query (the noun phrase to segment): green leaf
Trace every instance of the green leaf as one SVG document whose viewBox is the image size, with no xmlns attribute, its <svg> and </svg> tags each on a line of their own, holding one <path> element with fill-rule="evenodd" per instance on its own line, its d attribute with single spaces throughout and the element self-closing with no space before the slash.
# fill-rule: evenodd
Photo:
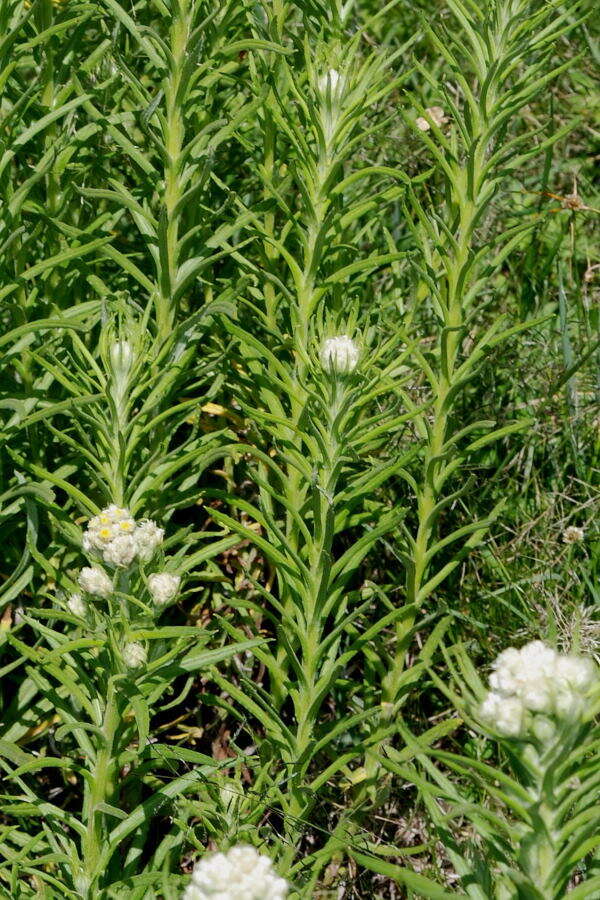
<svg viewBox="0 0 600 900">
<path fill-rule="evenodd" d="M 393 880 L 397 883 L 403 885 L 416 892 L 418 896 L 425 897 L 429 900 L 454 900 L 458 897 L 466 899 L 468 895 L 460 893 L 450 893 L 439 885 L 426 877 L 377 857 L 357 852 L 350 847 L 348 852 L 356 862 L 368 869 Z"/>
</svg>

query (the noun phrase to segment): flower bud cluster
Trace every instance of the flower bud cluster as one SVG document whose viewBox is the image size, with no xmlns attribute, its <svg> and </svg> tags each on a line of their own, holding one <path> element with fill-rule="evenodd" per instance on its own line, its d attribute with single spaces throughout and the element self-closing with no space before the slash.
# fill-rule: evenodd
<svg viewBox="0 0 600 900">
<path fill-rule="evenodd" d="M 130 371 L 134 360 L 134 352 L 131 343 L 126 340 L 119 340 L 112 343 L 110 347 L 109 353 L 112 370 L 118 380 L 126 378 Z"/>
<path fill-rule="evenodd" d="M 150 520 L 135 521 L 128 510 L 112 504 L 98 515 L 92 518 L 83 537 L 82 547 L 87 553 L 98 553 L 109 566 L 126 568 L 131 565 L 136 557 L 143 562 L 148 562 L 163 539 L 164 531 Z"/>
<path fill-rule="evenodd" d="M 194 868 L 191 881 L 183 895 L 182 900 L 284 900 L 288 892 L 287 882 L 276 874 L 269 858 L 260 854 L 251 846 L 240 845 L 232 848 L 226 853 L 221 852 L 208 855 L 198 862 Z"/>
<path fill-rule="evenodd" d="M 343 334 L 325 340 L 321 348 L 320 357 L 321 364 L 324 370 L 333 374 L 346 375 L 351 373 L 355 370 L 358 363 L 360 354 L 359 349 L 355 342 L 347 335 Z"/>
<path fill-rule="evenodd" d="M 128 510 L 112 504 L 90 520 L 82 541 L 83 548 L 87 553 L 99 555 L 110 567 L 126 569 L 136 560 L 148 563 L 163 540 L 164 530 L 151 520 L 135 521 Z M 89 595 L 104 598 L 110 597 L 113 592 L 127 590 L 130 578 L 117 577 L 116 571 L 112 576 L 100 565 L 82 567 L 77 580 L 82 591 Z M 147 588 L 156 607 L 164 607 L 175 598 L 179 590 L 181 579 L 179 575 L 164 571 L 150 574 L 147 581 Z M 121 651 L 123 662 L 128 669 L 139 669 L 146 664 L 148 657 L 146 647 L 137 641 L 123 643 Z M 80 618 L 87 619 L 89 598 L 84 599 L 80 593 L 72 593 L 65 603 L 69 611 Z"/>
<path fill-rule="evenodd" d="M 535 734 L 539 730 L 536 726 L 536 718 L 553 717 L 563 720 L 573 720 L 579 717 L 584 709 L 586 695 L 599 677 L 598 668 L 592 659 L 559 653 L 541 641 L 533 641 L 519 649 L 509 648 L 499 655 L 494 663 L 490 681 L 491 690 L 480 707 L 481 718 L 492 725 L 501 735 L 517 737 L 523 735 L 530 724 Z"/>
</svg>

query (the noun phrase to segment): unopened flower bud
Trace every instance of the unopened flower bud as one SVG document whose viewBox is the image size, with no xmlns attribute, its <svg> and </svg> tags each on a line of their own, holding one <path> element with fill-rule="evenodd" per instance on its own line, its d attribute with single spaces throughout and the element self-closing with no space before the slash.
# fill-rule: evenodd
<svg viewBox="0 0 600 900">
<path fill-rule="evenodd" d="M 500 733 L 508 737 L 517 737 L 522 731 L 525 711 L 522 702 L 517 698 L 504 696 L 490 691 L 480 708 L 480 716 Z"/>
<path fill-rule="evenodd" d="M 138 555 L 141 561 L 147 562 L 151 559 L 159 545 L 161 544 L 164 536 L 164 530 L 156 525 L 155 521 L 149 520 L 141 520 L 135 532 L 135 538 Z"/>
<path fill-rule="evenodd" d="M 85 618 L 87 611 L 87 605 L 80 593 L 72 593 L 67 602 L 67 607 L 72 614 L 81 618 Z"/>
<path fill-rule="evenodd" d="M 173 575 L 167 572 L 151 574 L 148 579 L 148 585 L 154 601 L 157 605 L 164 605 L 170 602 L 176 595 L 179 589 L 181 578 L 177 575 Z"/>
<path fill-rule="evenodd" d="M 532 731 L 539 741 L 545 744 L 551 741 L 554 737 L 556 733 L 556 726 L 550 719 L 543 716 L 534 716 L 532 724 Z"/>
<path fill-rule="evenodd" d="M 130 642 L 123 647 L 122 654 L 124 663 L 130 668 L 137 668 L 143 665 L 146 661 L 147 657 L 147 653 L 143 645 L 137 642 Z"/>
<path fill-rule="evenodd" d="M 323 343 L 320 355 L 320 360 L 324 370 L 330 373 L 343 375 L 352 373 L 355 369 L 358 363 L 359 357 L 359 351 L 358 347 L 350 337 L 345 334 L 326 339 Z"/>
<path fill-rule="evenodd" d="M 332 95 L 337 92 L 339 86 L 340 91 L 343 87 L 344 79 L 336 69 L 331 68 L 318 79 L 318 86 L 319 90 L 323 95 L 330 91 Z"/>
<path fill-rule="evenodd" d="M 81 588 L 88 593 L 105 598 L 109 596 L 112 591 L 112 583 L 106 572 L 98 566 L 92 567 L 83 567 L 79 575 L 78 581 Z"/>
<path fill-rule="evenodd" d="M 116 567 L 127 568 L 133 561 L 137 552 L 137 546 L 134 536 L 129 534 L 116 535 L 117 536 L 107 544 L 103 554 L 105 562 Z"/>
<path fill-rule="evenodd" d="M 134 354 L 132 346 L 130 342 L 126 340 L 112 342 L 109 352 L 111 365 L 114 373 L 117 378 L 122 378 L 127 376 L 132 366 L 134 358 Z"/>
</svg>

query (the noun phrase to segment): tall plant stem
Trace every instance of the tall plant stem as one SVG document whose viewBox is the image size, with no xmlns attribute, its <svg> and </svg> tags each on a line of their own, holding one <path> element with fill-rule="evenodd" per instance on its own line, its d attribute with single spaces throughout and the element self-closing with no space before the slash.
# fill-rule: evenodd
<svg viewBox="0 0 600 900">
<path fill-rule="evenodd" d="M 164 157 L 164 195 L 159 228 L 160 274 L 157 298 L 157 326 L 159 338 L 167 338 L 175 319 L 176 287 L 179 259 L 179 212 L 178 208 L 183 192 L 181 176 L 182 158 L 185 136 L 185 126 L 183 110 L 184 71 L 193 10 L 189 0 L 179 0 L 171 23 L 169 48 L 170 52 L 169 71 L 164 84 L 165 98 Z"/>
<path fill-rule="evenodd" d="M 303 384 L 307 366 L 311 314 L 314 306 L 316 273 L 321 259 L 318 237 L 324 225 L 329 206 L 329 201 L 325 192 L 325 184 L 331 171 L 330 150 L 325 146 L 319 155 L 315 180 L 306 188 L 313 204 L 308 213 L 309 220 L 306 231 L 301 279 L 297 287 L 296 306 L 293 312 L 293 324 L 296 353 L 296 374 L 294 390 L 290 395 L 291 417 L 292 424 L 288 436 L 291 441 L 295 440 L 306 412 L 308 396 Z M 304 502 L 304 490 L 302 484 L 302 475 L 294 468 L 289 471 L 286 489 L 287 500 L 299 511 Z M 299 550 L 300 535 L 294 518 L 288 512 L 286 526 L 286 536 L 295 551 Z M 285 649 L 280 648 L 278 662 L 283 668 L 286 664 Z M 286 611 L 292 614 L 294 602 L 292 598 L 286 598 Z M 284 697 L 279 684 L 275 689 L 282 702 Z M 305 614 L 312 615 L 308 609 Z"/>
<path fill-rule="evenodd" d="M 114 679 L 108 681 L 101 740 L 91 775 L 91 786 L 88 794 L 84 815 L 87 820 L 87 830 L 83 843 L 83 856 L 84 868 L 91 892 L 99 874 L 97 870 L 104 840 L 104 813 L 101 805 L 111 801 L 114 791 L 114 747 L 119 721 L 118 705 Z M 90 893 L 90 899 L 97 894 Z"/>
<path fill-rule="evenodd" d="M 436 394 L 423 462 L 421 488 L 417 496 L 417 527 L 411 563 L 407 570 L 406 585 L 406 597 L 409 613 L 396 625 L 397 651 L 394 665 L 384 686 L 385 701 L 393 703 L 397 697 L 399 683 L 404 667 L 407 649 L 406 640 L 412 630 L 419 609 L 428 596 L 427 584 L 428 554 L 436 526 L 435 508 L 444 482 L 444 464 L 442 456 L 448 435 L 452 411 L 451 394 L 454 386 L 464 318 L 462 276 L 469 265 L 469 255 L 472 239 L 472 230 L 477 208 L 475 203 L 469 201 L 461 209 L 459 236 L 453 258 L 449 260 L 446 272 L 446 298 L 445 320 L 440 342 L 440 368 L 435 389 Z"/>
<path fill-rule="evenodd" d="M 287 814 L 292 837 L 298 837 L 300 833 L 298 826 L 306 816 L 312 805 L 311 796 L 307 797 L 303 781 L 307 752 L 315 737 L 315 727 L 319 712 L 319 668 L 325 620 L 323 608 L 327 601 L 330 584 L 330 572 L 334 531 L 333 524 L 341 448 L 338 430 L 338 422 L 344 403 L 344 385 L 335 376 L 330 383 L 330 400 L 327 412 L 327 431 L 324 463 L 314 488 L 314 527 L 313 540 L 309 550 L 308 566 L 310 575 L 305 597 L 303 648 L 302 666 L 303 674 L 295 692 L 294 703 L 296 723 L 293 758 L 289 760 L 291 768 L 291 788 Z M 295 852 L 294 842 L 288 848 L 288 861 L 290 865 Z"/>
<path fill-rule="evenodd" d="M 417 527 L 406 577 L 406 593 L 407 613 L 396 625 L 397 650 L 394 664 L 384 683 L 384 701 L 394 703 L 397 699 L 411 634 L 419 610 L 434 588 L 427 578 L 432 544 L 435 540 L 438 516 L 436 508 L 449 473 L 443 454 L 451 431 L 454 397 L 466 315 L 466 296 L 475 276 L 472 258 L 475 226 L 490 199 L 488 180 L 495 174 L 486 170 L 486 156 L 492 145 L 488 110 L 497 102 L 493 86 L 480 102 L 479 115 L 475 117 L 465 165 L 452 162 L 451 198 L 448 208 L 448 220 L 457 220 L 454 239 L 442 257 L 444 272 L 439 299 L 443 321 L 438 341 L 438 369 L 433 375 L 431 386 L 434 398 L 431 420 L 427 425 L 427 439 L 417 497 Z M 489 70 L 503 54 L 503 37 L 499 29 L 495 56 L 488 64 Z M 497 29 L 503 25 L 500 16 Z"/>
</svg>

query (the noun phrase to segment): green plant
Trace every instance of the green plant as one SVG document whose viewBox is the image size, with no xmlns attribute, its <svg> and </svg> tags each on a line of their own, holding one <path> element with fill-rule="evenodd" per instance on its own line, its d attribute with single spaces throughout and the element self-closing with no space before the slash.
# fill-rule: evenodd
<svg viewBox="0 0 600 900">
<path fill-rule="evenodd" d="M 417 785 L 437 833 L 469 898 L 557 898 L 565 896 L 592 897 L 600 884 L 596 873 L 599 819 L 596 799 L 600 770 L 598 747 L 598 669 L 590 659 L 557 654 L 539 641 L 517 650 L 510 648 L 497 659 L 491 680 L 495 690 L 486 697 L 481 679 L 461 646 L 444 655 L 453 680 L 452 689 L 436 676 L 436 684 L 453 701 L 470 728 L 501 741 L 501 765 L 448 751 L 425 749 L 409 732 L 403 732 L 418 761 L 416 766 L 402 765 L 401 754 L 391 748 L 383 765 Z M 469 798 L 464 787 L 450 779 L 450 774 L 474 783 L 476 790 Z M 462 842 L 458 836 L 466 821 L 477 838 Z M 411 884 L 411 874 L 396 870 L 397 880 Z M 576 887 L 571 881 L 577 873 Z"/>
<path fill-rule="evenodd" d="M 460 740 L 465 759 L 484 745 L 443 716 L 443 699 L 428 687 L 443 636 L 479 640 L 485 660 L 508 635 L 541 636 L 575 652 L 597 650 L 596 397 L 597 326 L 593 226 L 597 208 L 590 162 L 594 44 L 587 0 L 574 8 L 532 0 L 449 0 L 438 7 L 357 0 L 228 0 L 132 0 L 0 0 L 0 471 L 1 741 L 5 788 L 0 806 L 0 887 L 15 896 L 178 897 L 197 854 L 252 843 L 300 897 L 350 891 L 384 897 L 388 878 L 419 897 L 446 895 L 432 837 L 415 846 L 401 824 L 421 810 L 394 772 L 420 785 L 441 835 L 432 759 Z M 166 538 L 152 559 L 142 559 L 131 542 L 140 529 Z M 83 555 L 110 574 L 84 572 L 81 583 L 106 595 L 92 601 L 76 589 Z M 443 783 L 446 801 L 466 784 L 460 765 Z M 217 854 L 196 870 L 196 882 L 223 862 Z M 418 873 L 392 860 L 422 854 Z M 449 836 L 456 873 L 465 866 Z"/>
</svg>

